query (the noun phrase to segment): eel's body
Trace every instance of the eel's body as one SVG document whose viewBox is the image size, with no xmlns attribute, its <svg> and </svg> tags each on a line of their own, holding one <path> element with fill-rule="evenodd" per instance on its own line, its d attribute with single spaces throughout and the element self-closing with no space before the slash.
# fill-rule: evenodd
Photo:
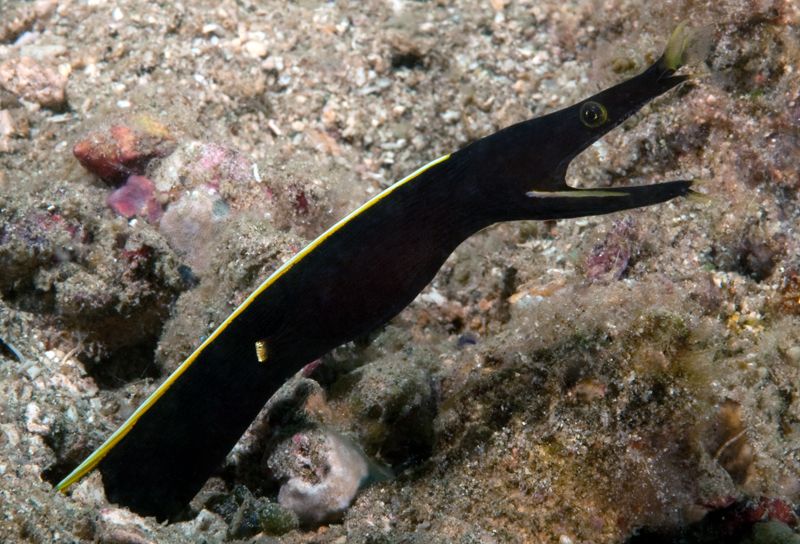
<svg viewBox="0 0 800 544">
<path fill-rule="evenodd" d="M 645 72 L 578 104 L 546 116 L 516 124 L 431 163 L 384 191 L 329 229 L 267 279 L 136 411 L 127 422 L 57 487 L 62 490 L 99 464 L 109 499 L 144 514 L 170 518 L 182 510 L 218 466 L 273 393 L 295 372 L 335 347 L 371 331 L 396 315 L 428 284 L 451 252 L 466 238 L 495 222 L 519 219 L 550 219 L 600 214 L 662 202 L 691 192 L 691 180 L 609 190 L 573 189 L 563 179 L 570 159 L 652 99 L 685 79 L 672 74 L 679 63 L 665 55 Z"/>
</svg>

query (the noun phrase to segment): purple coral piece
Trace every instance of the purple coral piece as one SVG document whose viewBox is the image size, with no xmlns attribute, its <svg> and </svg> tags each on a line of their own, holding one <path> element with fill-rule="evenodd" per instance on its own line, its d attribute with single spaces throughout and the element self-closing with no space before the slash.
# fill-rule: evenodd
<svg viewBox="0 0 800 544">
<path fill-rule="evenodd" d="M 616 221 L 613 227 L 607 235 L 603 242 L 594 246 L 585 261 L 585 274 L 588 279 L 593 281 L 602 279 L 615 280 L 622 278 L 629 266 L 637 236 L 634 225 L 630 220 Z"/>
<path fill-rule="evenodd" d="M 154 183 L 147 177 L 136 175 L 130 175 L 123 186 L 115 190 L 108 196 L 107 203 L 116 213 L 127 218 L 131 218 L 137 216 L 145 218 L 148 222 L 155 222 L 161 217 L 163 210 L 156 198 Z"/>
</svg>

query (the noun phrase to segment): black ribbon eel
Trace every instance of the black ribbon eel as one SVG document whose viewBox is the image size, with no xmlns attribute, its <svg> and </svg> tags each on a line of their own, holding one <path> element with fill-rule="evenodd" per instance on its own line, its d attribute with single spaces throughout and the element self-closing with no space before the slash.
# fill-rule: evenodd
<svg viewBox="0 0 800 544">
<path fill-rule="evenodd" d="M 571 159 L 652 100 L 687 79 L 675 73 L 685 58 L 686 31 L 679 26 L 662 56 L 642 73 L 565 109 L 506 128 L 430 163 L 380 193 L 327 230 L 265 280 L 137 410 L 117 431 L 56 487 L 62 491 L 99 465 L 108 499 L 143 515 L 172 518 L 180 513 L 222 461 L 271 396 L 292 374 L 337 346 L 372 331 L 402 311 L 429 282 L 460 243 L 481 229 L 501 221 L 568 218 L 604 214 L 663 202 L 692 193 L 693 180 L 606 189 L 580 189 L 567 186 L 564 176 Z"/>
</svg>

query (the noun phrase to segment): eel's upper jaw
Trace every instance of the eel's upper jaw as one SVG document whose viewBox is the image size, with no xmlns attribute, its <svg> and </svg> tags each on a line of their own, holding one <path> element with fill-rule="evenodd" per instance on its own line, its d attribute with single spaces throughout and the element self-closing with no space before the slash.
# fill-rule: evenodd
<svg viewBox="0 0 800 544">
<path fill-rule="evenodd" d="M 603 189 L 579 189 L 568 187 L 558 191 L 531 191 L 527 193 L 528 198 L 537 199 L 541 204 L 541 212 L 537 214 L 539 219 L 557 219 L 606 214 L 661 203 L 680 196 L 703 198 L 703 194 L 692 189 L 698 184 L 698 180 L 678 180 L 656 184 Z"/>
<path fill-rule="evenodd" d="M 697 33 L 681 23 L 673 32 L 661 56 L 640 74 L 602 91 L 576 104 L 557 113 L 563 125 L 580 118 L 583 108 L 591 105 L 602 110 L 604 122 L 593 125 L 573 125 L 566 139 L 569 143 L 568 149 L 563 155 L 563 159 L 555 170 L 559 173 L 566 173 L 568 165 L 576 156 L 622 123 L 651 101 L 689 79 L 687 75 L 675 74 L 677 70 L 687 61 Z"/>
<path fill-rule="evenodd" d="M 689 79 L 687 75 L 676 75 L 674 70 L 666 68 L 665 56 L 663 56 L 642 73 L 592 96 L 583 102 L 576 105 L 579 111 L 583 104 L 590 102 L 601 104 L 607 112 L 608 122 L 593 129 L 584 130 L 585 140 L 580 147 L 581 151 L 601 138 L 626 120 L 651 101 Z"/>
<path fill-rule="evenodd" d="M 611 126 L 603 127 L 602 136 L 655 98 L 689 79 L 688 75 L 675 75 L 676 71 L 686 64 L 690 57 L 698 52 L 694 49 L 702 48 L 698 44 L 701 40 L 701 32 L 688 26 L 683 21 L 673 31 L 660 57 L 642 73 L 596 95 L 589 100 L 608 101 L 607 107 L 612 121 Z"/>
</svg>

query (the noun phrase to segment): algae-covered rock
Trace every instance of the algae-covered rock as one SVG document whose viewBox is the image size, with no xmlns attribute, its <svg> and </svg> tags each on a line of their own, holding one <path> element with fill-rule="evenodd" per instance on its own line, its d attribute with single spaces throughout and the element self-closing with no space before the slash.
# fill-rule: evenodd
<svg viewBox="0 0 800 544">
<path fill-rule="evenodd" d="M 751 537 L 743 539 L 742 544 L 796 544 L 800 543 L 800 536 L 787 525 L 778 521 L 765 521 L 767 522 L 758 523 L 753 526 Z"/>
<path fill-rule="evenodd" d="M 359 368 L 343 376 L 332 386 L 332 390 L 334 409 L 347 410 L 354 419 L 353 425 L 359 440 L 369 455 L 376 456 L 393 466 L 400 466 L 426 459 L 432 451 L 434 438 L 433 422 L 437 412 L 437 402 L 435 396 L 433 372 L 437 365 L 429 356 L 416 356 L 410 359 L 401 355 L 382 359 Z"/>
</svg>

